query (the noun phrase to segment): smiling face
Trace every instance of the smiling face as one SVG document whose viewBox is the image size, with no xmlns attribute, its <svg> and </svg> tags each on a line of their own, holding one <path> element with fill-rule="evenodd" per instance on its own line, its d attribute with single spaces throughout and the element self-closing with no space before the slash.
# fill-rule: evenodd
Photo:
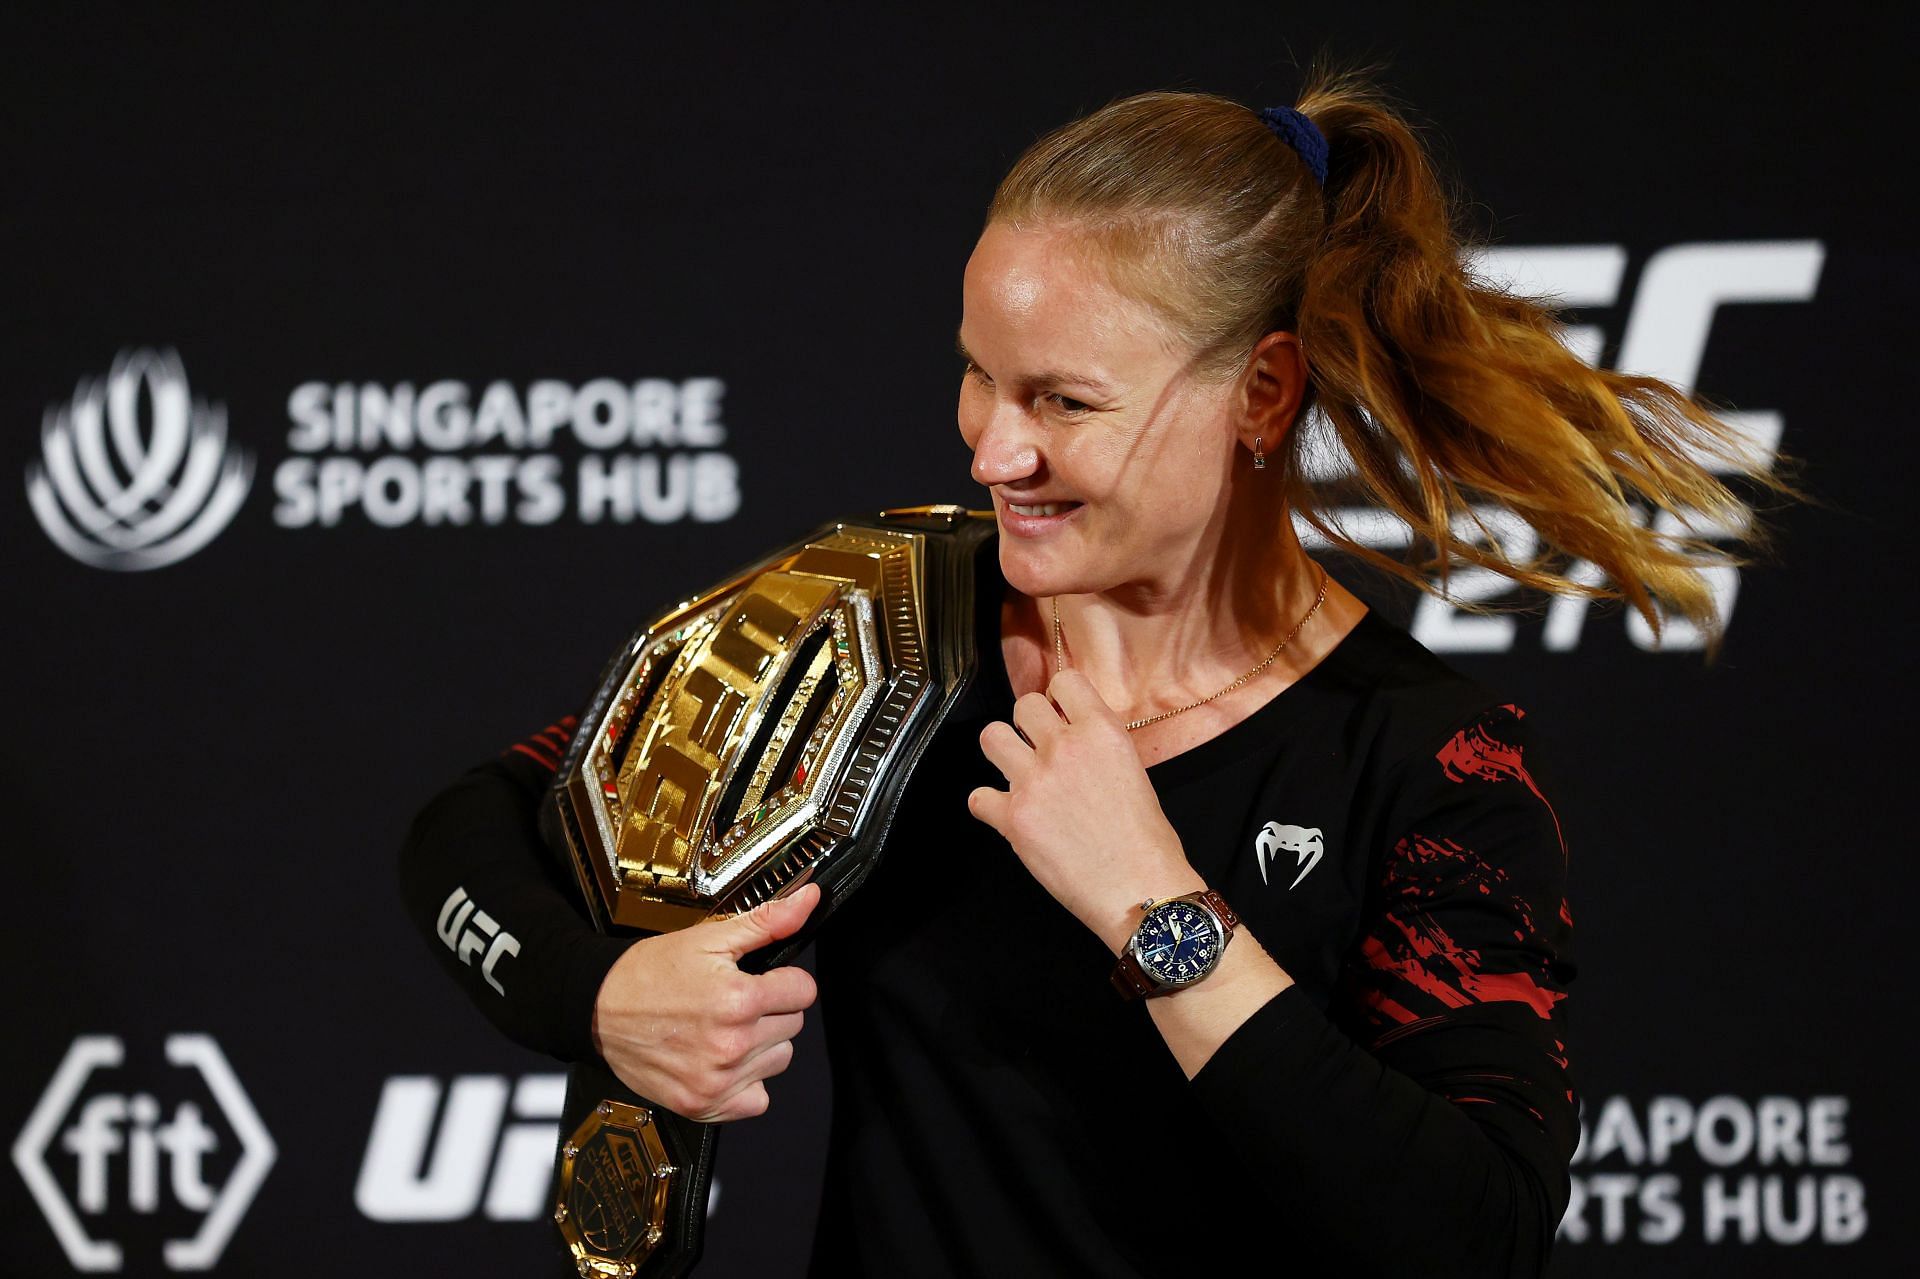
<svg viewBox="0 0 1920 1279">
<path fill-rule="evenodd" d="M 984 232 L 966 268 L 960 349 L 968 364 L 959 398 L 959 429 L 974 454 L 972 475 L 991 490 L 999 528 L 1001 569 L 1012 587 L 1030 596 L 1142 589 L 1151 596 L 1174 592 L 1195 581 L 1218 550 L 1239 439 L 1232 384 L 1198 377 L 1191 353 L 1154 310 L 1115 289 L 1095 243 L 1069 226 L 1019 229 L 995 222 Z"/>
</svg>

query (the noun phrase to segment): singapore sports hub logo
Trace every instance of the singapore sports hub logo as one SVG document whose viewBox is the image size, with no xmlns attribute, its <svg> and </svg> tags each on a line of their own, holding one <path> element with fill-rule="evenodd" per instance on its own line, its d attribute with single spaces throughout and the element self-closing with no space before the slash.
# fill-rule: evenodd
<svg viewBox="0 0 1920 1279">
<path fill-rule="evenodd" d="M 264 466 L 276 529 L 323 532 L 353 522 L 391 530 L 418 526 L 712 523 L 732 519 L 741 511 L 740 462 L 729 448 L 723 377 L 595 377 L 577 383 L 548 379 L 357 381 L 337 373 L 298 381 L 285 397 L 284 449 Z M 28 492 L 42 528 L 70 557 L 94 567 L 125 570 L 158 567 L 190 556 L 221 532 L 248 494 L 254 459 L 228 442 L 224 408 L 192 399 L 179 358 L 171 352 L 123 351 L 107 378 L 82 381 L 70 401 L 46 410 L 42 463 L 28 467 Z M 1597 365 L 1611 347 L 1618 369 L 1660 377 L 1691 393 L 1698 385 L 1718 317 L 1730 307 L 1812 303 L 1823 272 L 1827 246 L 1815 239 L 1678 243 L 1659 247 L 1630 272 L 1635 257 L 1623 243 L 1499 246 L 1474 251 L 1469 269 L 1489 282 L 1579 313 L 1562 335 L 1576 356 Z M 1535 644 L 1544 652 L 1573 652 L 1594 629 L 1594 601 L 1580 594 L 1555 597 L 1539 625 L 1524 632 L 1515 615 L 1474 615 L 1459 604 L 1492 601 L 1514 589 L 1510 578 L 1469 563 L 1451 572 L 1445 598 L 1423 592 L 1408 629 L 1438 653 L 1502 653 Z M 1382 506 L 1330 506 L 1328 514 L 1355 541 L 1392 554 L 1407 550 L 1413 531 Z M 1506 560 L 1525 563 L 1542 549 L 1539 533 L 1517 514 L 1489 502 L 1472 509 L 1473 540 L 1497 541 Z M 1658 638 L 1635 609 L 1622 611 L 1628 639 L 1641 650 L 1679 652 L 1702 647 L 1706 638 L 1684 618 L 1669 616 Z M 1761 407 L 1724 414 L 1748 441 L 1754 463 L 1771 467 L 1786 425 L 1782 411 Z M 1305 478 L 1316 485 L 1340 482 L 1352 464 L 1310 417 L 1303 425 Z M 1659 536 L 1738 537 L 1699 511 L 1659 512 L 1635 503 L 1633 516 Z M 1732 622 L 1741 570 L 1716 564 L 1704 569 L 1723 618 Z M 1605 581 L 1597 565 L 1577 560 L 1567 572 L 1591 586 Z M 1295 512 L 1295 530 L 1310 553 L 1327 545 Z"/>
<path fill-rule="evenodd" d="M 42 462 L 27 467 L 29 505 L 49 538 L 72 558 L 95 568 L 126 571 L 154 569 L 183 560 L 210 542 L 230 521 L 249 491 L 254 467 L 251 457 L 227 441 L 225 407 L 192 398 L 182 362 L 173 350 L 122 350 L 105 378 L 82 378 L 70 402 L 49 406 L 42 423 Z"/>
</svg>

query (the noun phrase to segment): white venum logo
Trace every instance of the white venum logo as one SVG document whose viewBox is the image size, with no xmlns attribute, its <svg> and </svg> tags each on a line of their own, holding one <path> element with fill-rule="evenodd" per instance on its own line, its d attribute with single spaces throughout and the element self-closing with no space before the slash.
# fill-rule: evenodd
<svg viewBox="0 0 1920 1279">
<path fill-rule="evenodd" d="M 1309 828 L 1269 821 L 1255 838 L 1259 869 L 1264 883 L 1269 882 L 1268 865 L 1277 860 L 1282 852 L 1292 852 L 1300 869 L 1287 889 L 1295 887 L 1319 863 L 1324 851 L 1324 838 L 1320 828 Z"/>
<path fill-rule="evenodd" d="M 28 465 L 27 490 L 31 507 L 49 538 L 72 558 L 95 568 L 130 571 L 158 568 L 186 558 L 208 543 L 231 519 L 250 488 L 253 464 L 246 452 L 228 446 L 224 406 L 191 398 L 183 365 L 175 351 L 121 351 L 106 378 L 82 378 L 70 403 L 49 406 L 42 425 L 42 463 Z M 142 389 L 149 413 L 142 429 Z"/>
</svg>

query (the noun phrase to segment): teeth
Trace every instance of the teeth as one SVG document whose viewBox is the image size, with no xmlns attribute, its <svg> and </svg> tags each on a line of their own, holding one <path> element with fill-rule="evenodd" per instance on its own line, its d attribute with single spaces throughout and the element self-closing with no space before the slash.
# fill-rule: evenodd
<svg viewBox="0 0 1920 1279">
<path fill-rule="evenodd" d="M 1050 516 L 1058 514 L 1067 509 L 1068 504 L 1051 504 L 1031 506 L 1024 506 L 1009 502 L 1009 509 L 1016 514 L 1024 516 Z"/>
</svg>

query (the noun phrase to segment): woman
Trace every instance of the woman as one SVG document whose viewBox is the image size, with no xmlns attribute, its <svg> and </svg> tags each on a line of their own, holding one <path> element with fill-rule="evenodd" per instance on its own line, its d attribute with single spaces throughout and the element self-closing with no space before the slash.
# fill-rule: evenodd
<svg viewBox="0 0 1920 1279">
<path fill-rule="evenodd" d="M 1296 108 L 1258 112 L 1207 94 L 1147 94 L 1117 103 L 1042 138 L 1003 180 L 965 274 L 959 423 L 999 522 L 998 570 L 982 574 L 982 678 L 916 772 L 879 867 L 818 938 L 836 1094 L 814 1274 L 1148 1274 L 1246 1256 L 1277 1266 L 1320 1260 L 1366 1274 L 1539 1275 L 1567 1200 L 1578 1113 L 1566 1042 L 1571 932 L 1565 843 L 1524 709 L 1460 675 L 1377 615 L 1302 551 L 1288 513 L 1297 509 L 1337 546 L 1412 581 L 1459 558 L 1540 588 L 1630 599 L 1658 629 L 1663 604 L 1714 632 L 1705 543 L 1652 535 L 1632 503 L 1731 521 L 1748 510 L 1702 463 L 1794 491 L 1753 462 L 1730 429 L 1663 383 L 1588 369 L 1559 345 L 1552 315 L 1464 275 L 1447 204 L 1412 131 L 1354 78 L 1318 76 Z M 522 946 L 512 995 L 441 955 L 492 1018 L 520 1041 L 568 1059 L 596 1053 L 637 1091 L 703 1121 L 761 1114 L 817 988 L 802 969 L 741 975 L 739 956 L 799 928 L 819 897 L 812 885 L 745 915 L 631 943 L 593 935 L 539 848 L 529 813 L 573 725 L 570 717 L 471 773 L 422 812 L 405 853 L 410 907 L 425 930 L 455 884 L 511 925 Z M 1347 540 L 1304 486 L 1300 422 L 1316 406 L 1353 462 L 1359 487 L 1433 547 L 1432 564 L 1404 564 Z M 1599 588 L 1468 537 L 1468 502 L 1502 503 L 1613 581 Z"/>
</svg>

